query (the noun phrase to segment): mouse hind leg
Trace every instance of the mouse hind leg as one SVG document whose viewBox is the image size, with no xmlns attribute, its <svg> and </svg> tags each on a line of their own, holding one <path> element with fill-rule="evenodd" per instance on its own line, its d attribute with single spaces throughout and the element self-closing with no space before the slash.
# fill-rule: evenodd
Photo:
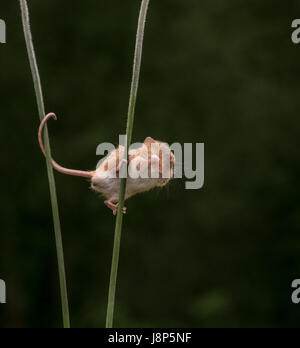
<svg viewBox="0 0 300 348">
<path fill-rule="evenodd" d="M 104 203 L 108 208 L 112 210 L 114 216 L 118 215 L 117 214 L 118 208 L 118 204 L 116 200 L 110 199 L 112 200 L 108 200 L 104 201 Z M 122 211 L 124 215 L 125 213 L 126 215 L 127 210 L 126 206 L 125 208 L 124 206 Z"/>
</svg>

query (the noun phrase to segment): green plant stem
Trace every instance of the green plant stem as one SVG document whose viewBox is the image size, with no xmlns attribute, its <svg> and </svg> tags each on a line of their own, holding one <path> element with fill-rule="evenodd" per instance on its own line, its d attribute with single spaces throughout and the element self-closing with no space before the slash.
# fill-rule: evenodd
<svg viewBox="0 0 300 348">
<path fill-rule="evenodd" d="M 128 150 L 131 143 L 133 128 L 137 95 L 138 89 L 141 65 L 142 57 L 144 33 L 147 12 L 150 0 L 142 0 L 139 17 L 136 41 L 133 72 L 130 96 L 127 123 L 127 143 L 125 146 L 125 153 L 128 160 Z M 118 268 L 119 260 L 121 236 L 122 232 L 123 215 L 122 211 L 124 204 L 126 188 L 126 178 L 121 179 L 118 211 L 116 220 L 113 253 L 111 271 L 109 290 L 108 301 L 106 324 L 106 328 L 112 328 L 113 324 L 115 301 Z"/>
<path fill-rule="evenodd" d="M 69 310 L 68 301 L 64 259 L 63 247 L 59 214 L 55 180 L 53 170 L 51 163 L 51 153 L 49 137 L 47 129 L 45 129 L 44 139 L 45 143 L 47 169 L 53 217 L 58 263 L 59 276 L 62 306 L 63 322 L 65 328 L 70 328 Z M 33 79 L 38 108 L 39 116 L 41 121 L 45 116 L 45 109 L 41 83 L 37 62 L 34 49 L 30 27 L 30 23 L 28 6 L 26 0 L 20 0 L 21 13 L 26 45 Z"/>
</svg>

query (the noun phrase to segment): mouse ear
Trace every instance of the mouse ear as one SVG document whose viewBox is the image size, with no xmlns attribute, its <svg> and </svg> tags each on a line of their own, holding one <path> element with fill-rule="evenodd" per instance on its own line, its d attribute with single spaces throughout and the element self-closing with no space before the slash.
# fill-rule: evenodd
<svg viewBox="0 0 300 348">
<path fill-rule="evenodd" d="M 150 137 L 147 137 L 144 142 L 144 144 L 147 144 L 145 145 L 150 144 L 157 142 L 152 138 Z"/>
</svg>

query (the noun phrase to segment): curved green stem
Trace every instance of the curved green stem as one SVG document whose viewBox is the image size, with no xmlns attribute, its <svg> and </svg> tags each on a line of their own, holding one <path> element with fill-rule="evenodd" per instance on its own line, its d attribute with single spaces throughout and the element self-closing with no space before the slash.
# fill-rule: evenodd
<svg viewBox="0 0 300 348">
<path fill-rule="evenodd" d="M 150 0 L 142 0 L 138 24 L 135 52 L 134 61 L 133 73 L 130 96 L 129 105 L 127 125 L 127 141 L 125 154 L 128 156 L 128 150 L 131 143 L 134 120 L 136 103 L 139 81 L 142 57 L 143 43 L 145 25 L 148 7 Z M 112 263 L 109 290 L 107 313 L 106 324 L 106 328 L 113 328 L 113 322 L 115 302 L 115 298 L 117 279 L 118 266 L 119 262 L 120 246 L 122 229 L 123 215 L 122 211 L 124 204 L 126 188 L 126 178 L 121 180 L 118 211 L 116 221 Z"/>
<path fill-rule="evenodd" d="M 46 153 L 46 158 L 48 178 L 50 190 L 51 201 L 53 216 L 55 234 L 57 254 L 60 285 L 63 320 L 64 328 L 70 328 L 69 310 L 68 301 L 64 259 L 63 247 L 60 222 L 57 198 L 56 187 L 53 170 L 51 163 L 51 154 L 50 143 L 47 129 L 45 129 L 44 137 Z M 20 0 L 21 13 L 26 45 L 33 79 L 39 115 L 41 121 L 45 116 L 44 98 L 43 97 L 41 82 L 34 49 L 30 27 L 30 23 L 28 6 L 26 0 Z"/>
</svg>

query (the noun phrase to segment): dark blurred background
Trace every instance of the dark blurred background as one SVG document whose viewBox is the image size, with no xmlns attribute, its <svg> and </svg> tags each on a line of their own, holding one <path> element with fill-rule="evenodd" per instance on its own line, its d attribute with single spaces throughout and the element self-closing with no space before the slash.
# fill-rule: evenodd
<svg viewBox="0 0 300 348">
<path fill-rule="evenodd" d="M 205 187 L 200 190 L 185 190 L 184 180 L 174 180 L 166 189 L 153 191 L 133 198 L 127 202 L 128 214 L 124 220 L 117 294 L 115 326 L 122 327 L 296 327 L 300 321 L 300 308 L 291 302 L 291 281 L 300 277 L 300 203 L 299 198 L 300 94 L 300 47 L 291 43 L 292 20 L 300 17 L 300 1 L 264 0 L 243 1 L 239 0 L 151 0 L 146 30 L 142 70 L 133 140 L 140 141 L 149 136 L 169 142 L 205 142 Z M 60 120 L 49 125 L 54 157 L 64 165 L 80 169 L 93 169 L 98 161 L 96 146 L 103 141 L 116 143 L 125 130 L 133 55 L 140 0 L 91 1 L 30 0 L 31 23 L 45 96 L 46 110 L 56 112 Z M 0 45 L 1 180 L 0 277 L 7 283 L 7 305 L 0 305 L 0 327 L 58 327 L 62 325 L 56 254 L 45 162 L 37 144 L 38 115 L 21 23 L 18 1 L 1 1 L 0 16 L 7 24 L 7 44 Z M 72 327 L 104 327 L 115 218 L 84 180 L 56 174 L 66 265 Z"/>
</svg>

